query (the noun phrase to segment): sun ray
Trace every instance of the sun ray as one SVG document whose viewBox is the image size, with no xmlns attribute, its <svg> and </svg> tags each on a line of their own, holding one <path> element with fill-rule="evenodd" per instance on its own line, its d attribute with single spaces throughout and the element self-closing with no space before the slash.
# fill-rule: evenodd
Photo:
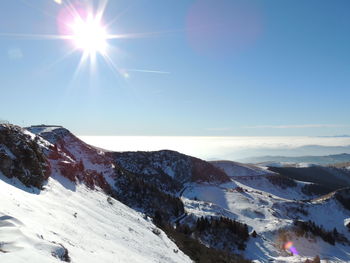
<svg viewBox="0 0 350 263">
<path fill-rule="evenodd" d="M 81 70 L 82 67 L 87 60 L 88 58 L 88 54 L 84 52 L 85 53 L 82 53 L 80 60 L 77 67 L 74 72 L 72 78 L 72 82 L 73 82 L 77 79 L 78 75 Z"/>
<path fill-rule="evenodd" d="M 109 27 L 116 22 L 124 15 L 135 6 L 135 3 L 131 4 L 117 15 L 111 20 L 107 23 L 106 24 L 107 27 Z"/>
<path fill-rule="evenodd" d="M 108 24 L 104 23 L 104 19 L 105 13 L 109 0 L 101 0 L 95 5 L 90 1 L 80 2 L 77 4 L 71 0 L 66 0 L 60 2 L 58 15 L 56 19 L 59 34 L 32 34 L 10 33 L 0 33 L 0 38 L 10 38 L 40 40 L 66 40 L 71 46 L 70 50 L 61 58 L 46 67 L 49 69 L 75 52 L 81 52 L 81 56 L 77 66 L 73 72 L 72 81 L 76 80 L 84 65 L 87 64 L 90 76 L 91 78 L 97 71 L 98 57 L 100 56 L 108 66 L 118 77 L 118 82 L 130 78 L 130 72 L 150 73 L 159 74 L 170 74 L 170 72 L 158 70 L 140 69 L 135 68 L 127 69 L 118 67 L 115 60 L 109 54 L 113 46 L 109 42 L 119 39 L 128 39 L 154 37 L 166 34 L 169 34 L 186 31 L 184 30 L 174 30 L 134 33 L 125 33 L 121 34 L 113 33 L 109 33 L 108 29 L 112 24 L 134 6 L 130 5 L 112 20 Z M 30 6 L 32 6 L 25 0 L 21 1 Z M 45 12 L 45 15 L 52 17 L 49 13 Z"/>
<path fill-rule="evenodd" d="M 77 51 L 76 49 L 72 49 L 70 50 L 65 54 L 61 57 L 60 57 L 56 60 L 48 65 L 47 64 L 45 70 L 47 71 L 51 69 L 58 64 L 66 59 L 70 56 L 75 52 Z"/>
<path fill-rule="evenodd" d="M 108 0 L 101 0 L 99 3 L 99 5 L 97 9 L 96 16 L 96 18 L 99 20 L 97 21 L 101 21 L 105 13 L 106 8 L 108 4 Z"/>
<path fill-rule="evenodd" d="M 102 54 L 104 59 L 109 65 L 114 72 L 118 74 L 116 75 L 123 75 L 120 69 L 114 62 L 107 53 L 103 54 Z"/>
<path fill-rule="evenodd" d="M 36 39 L 40 40 L 44 39 L 49 40 L 67 40 L 72 39 L 72 36 L 70 35 L 65 35 L 47 34 L 30 34 L 12 33 L 0 33 L 0 37 L 21 38 L 19 39 L 31 39 L 36 40 Z"/>
<path fill-rule="evenodd" d="M 72 2 L 70 0 L 66 0 L 64 3 L 64 7 L 68 10 L 73 17 L 80 17 L 80 14 L 79 13 Z"/>
<path fill-rule="evenodd" d="M 49 18 L 54 18 L 56 17 L 55 14 L 47 12 L 47 11 L 43 9 L 36 6 L 35 6 L 27 0 L 21 0 L 22 3 L 30 8 L 34 9 L 35 10 L 39 11 L 45 15 L 46 16 L 51 17 Z"/>
</svg>

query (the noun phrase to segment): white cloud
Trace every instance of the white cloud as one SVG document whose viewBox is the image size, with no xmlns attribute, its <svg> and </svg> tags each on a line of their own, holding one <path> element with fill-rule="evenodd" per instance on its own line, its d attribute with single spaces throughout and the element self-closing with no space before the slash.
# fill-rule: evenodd
<svg viewBox="0 0 350 263">
<path fill-rule="evenodd" d="M 296 148 L 307 146 L 319 146 L 324 149 L 323 155 L 329 154 L 329 147 L 343 147 L 350 146 L 350 137 L 340 137 L 273 137 L 269 136 L 265 137 L 249 137 L 245 136 L 227 137 L 223 137 L 213 136 L 209 137 L 199 136 L 200 137 L 192 136 L 79 136 L 80 139 L 92 145 L 105 149 L 115 151 L 150 151 L 168 149 L 178 151 L 190 155 L 205 159 L 241 159 L 247 157 L 262 155 L 267 155 L 274 153 L 278 150 L 284 151 L 283 155 L 288 155 L 289 152 Z M 319 151 L 309 153 L 313 155 L 319 155 Z M 339 153 L 345 151 L 341 150 Z"/>
</svg>

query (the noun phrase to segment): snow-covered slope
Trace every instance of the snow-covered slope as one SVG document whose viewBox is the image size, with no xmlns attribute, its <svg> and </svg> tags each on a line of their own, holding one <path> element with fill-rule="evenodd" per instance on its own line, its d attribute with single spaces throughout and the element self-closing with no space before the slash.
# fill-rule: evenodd
<svg viewBox="0 0 350 263">
<path fill-rule="evenodd" d="M 249 164 L 240 163 L 232 161 L 211 161 L 212 164 L 217 167 L 223 170 L 231 177 L 257 177 L 263 175 L 267 175 L 272 174 L 274 173 L 270 171 L 263 167 L 261 167 Z"/>
<path fill-rule="evenodd" d="M 0 262 L 55 262 L 59 261 L 76 262 L 192 262 L 165 234 L 153 224 L 151 218 L 126 206 L 109 195 L 114 187 L 114 180 L 118 175 L 113 160 L 102 151 L 82 142 L 67 130 L 61 127 L 37 126 L 26 130 L 14 125 L 0 125 L 0 198 L 1 202 L 0 211 Z"/>
<path fill-rule="evenodd" d="M 218 258 L 227 258 L 221 262 L 242 262 L 243 259 L 233 254 L 240 254 L 257 262 L 303 262 L 317 255 L 332 262 L 350 262 L 350 235 L 347 226 L 350 222 L 350 195 L 347 189 L 339 190 L 324 196 L 312 192 L 318 185 L 297 181 L 262 167 L 227 161 L 208 162 L 172 151 L 112 153 L 87 145 L 64 128 L 56 126 L 36 126 L 25 129 L 12 125 L 0 126 L 0 258 L 0 262 L 55 262 L 59 261 L 88 262 L 192 262 L 182 251 L 201 262 L 210 256 L 209 262 L 217 262 Z M 284 246 L 292 241 L 299 254 L 292 255 Z M 152 221 L 164 230 L 157 228 Z"/>
<path fill-rule="evenodd" d="M 8 179 L 0 174 L 0 262 L 4 263 L 39 262 L 59 262 L 59 257 L 63 261 L 69 257 L 72 262 L 141 262 L 191 262 L 164 233 L 153 225 L 150 219 L 143 216 L 114 199 L 109 198 L 101 190 L 92 190 L 83 185 L 73 183 L 60 175 L 56 175 L 50 178 L 43 191 L 40 191 L 23 186 L 17 179 Z"/>
<path fill-rule="evenodd" d="M 344 244 L 338 243 L 334 246 L 328 243 L 324 242 L 321 238 L 310 235 L 310 238 L 300 237 L 293 235 L 293 220 L 313 220 L 316 224 L 324 226 L 327 231 L 332 231 L 335 226 L 339 232 L 350 240 L 350 234 L 345 225 L 350 216 L 350 211 L 346 209 L 337 200 L 333 199 L 321 202 L 306 202 L 296 201 L 278 197 L 267 192 L 260 191 L 237 182 L 233 181 L 219 186 L 207 184 L 193 184 L 187 187 L 183 194 L 184 205 L 189 217 L 198 218 L 202 216 L 216 217 L 225 216 L 246 223 L 251 231 L 255 230 L 258 234 L 257 238 L 250 238 L 244 252 L 236 251 L 257 262 L 301 262 L 319 255 L 324 259 L 328 259 L 328 262 L 350 262 L 350 244 Z M 292 256 L 283 248 L 287 241 L 293 242 L 300 254 Z M 285 229 L 290 230 L 289 235 L 289 240 L 283 241 L 280 237 L 280 231 Z M 191 218 L 184 218 L 183 221 L 191 221 Z"/>
<path fill-rule="evenodd" d="M 275 195 L 281 198 L 285 198 L 295 200 L 309 199 L 316 196 L 308 190 L 312 184 L 293 180 L 287 177 L 284 177 L 278 174 L 268 170 L 266 167 L 262 167 L 253 165 L 229 161 L 213 161 L 212 164 L 225 172 L 234 182 L 238 182 L 244 186 L 244 187 L 248 187 L 274 195 Z"/>
<path fill-rule="evenodd" d="M 339 232 L 350 240 L 350 234 L 346 226 L 350 213 L 339 200 L 350 204 L 350 199 L 345 199 L 344 194 L 338 199 L 333 196 L 340 196 L 335 194 L 311 201 L 312 196 L 316 196 L 305 191 L 311 184 L 282 177 L 275 173 L 253 165 L 249 165 L 228 161 L 214 161 L 213 164 L 227 173 L 231 178 L 232 182 L 219 185 L 204 183 L 188 184 L 183 193 L 183 199 L 188 216 L 183 221 L 192 222 L 193 218 L 208 217 L 217 217 L 224 216 L 247 224 L 251 232 L 255 230 L 258 234 L 257 238 L 250 238 L 245 251 L 240 253 L 257 262 L 301 262 L 319 255 L 330 262 L 350 262 L 350 244 L 344 244 L 338 243 L 334 246 L 326 242 L 319 237 L 311 237 L 307 238 L 295 235 L 293 221 L 298 220 L 311 220 L 317 224 L 325 227 L 326 231 L 332 231 L 335 226 Z M 287 241 L 293 242 L 298 251 L 298 255 L 290 256 L 283 246 Z M 281 240 L 281 231 L 290 238 L 286 241 Z M 310 199 L 309 203 L 301 200 Z"/>
</svg>

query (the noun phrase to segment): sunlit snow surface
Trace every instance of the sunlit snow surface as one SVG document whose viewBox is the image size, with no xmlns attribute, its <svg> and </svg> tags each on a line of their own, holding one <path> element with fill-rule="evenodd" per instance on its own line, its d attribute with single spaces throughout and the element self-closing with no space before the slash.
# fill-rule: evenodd
<svg viewBox="0 0 350 263">
<path fill-rule="evenodd" d="M 338 202 L 333 199 L 322 202 L 309 203 L 304 205 L 303 208 L 308 214 L 306 215 L 296 212 L 295 208 L 300 207 L 300 203 L 294 200 L 300 200 L 300 196 L 303 196 L 300 190 L 301 182 L 295 188 L 288 188 L 284 190 L 270 183 L 266 180 L 250 179 L 247 176 L 246 180 L 234 180 L 230 183 L 218 185 L 210 184 L 192 184 L 187 187 L 183 194 L 183 200 L 185 204 L 186 210 L 189 214 L 196 217 L 207 216 L 225 216 L 247 224 L 251 232 L 254 230 L 259 234 L 257 238 L 250 238 L 246 249 L 243 253 L 246 257 L 262 263 L 269 262 L 302 262 L 315 256 L 320 255 L 322 259 L 328 259 L 328 262 L 350 262 L 350 246 L 337 243 L 333 246 L 325 242 L 318 237 L 306 239 L 307 238 L 293 236 L 291 241 L 293 245 L 300 255 L 289 256 L 283 249 L 284 244 L 279 243 L 278 238 L 278 229 L 283 228 L 290 228 L 293 223 L 293 218 L 299 218 L 306 221 L 311 220 L 319 225 L 323 225 L 327 230 L 331 231 L 335 227 L 350 240 L 350 234 L 345 226 L 346 222 L 350 220 L 350 211 L 344 209 Z M 237 190 L 236 186 L 245 189 L 244 193 Z M 236 253 L 242 253 L 240 250 Z"/>
<path fill-rule="evenodd" d="M 53 256 L 62 252 L 61 244 L 68 249 L 72 262 L 101 262 L 106 263 L 113 262 L 191 262 L 162 231 L 159 236 L 151 232 L 155 227 L 149 220 L 145 220 L 142 215 L 115 200 L 112 205 L 107 200 L 107 196 L 100 191 L 90 190 L 82 185 L 76 185 L 61 176 L 52 176 L 42 192 L 24 187 L 18 180 L 10 180 L 0 174 L 0 263 L 16 263 L 61 262 Z"/>
<path fill-rule="evenodd" d="M 151 232 L 155 227 L 147 218 L 115 200 L 110 205 L 106 195 L 99 191 L 87 189 L 84 185 L 77 185 L 58 175 L 57 162 L 50 160 L 53 175 L 40 193 L 27 188 L 17 181 L 8 179 L 0 175 L 0 263 L 27 262 L 59 262 L 53 255 L 61 255 L 64 251 L 61 245 L 68 249 L 72 262 L 191 262 L 162 232 L 159 236 Z M 183 221 L 202 216 L 225 216 L 247 224 L 250 232 L 254 229 L 258 234 L 257 238 L 250 238 L 245 251 L 235 251 L 257 262 L 302 262 L 317 255 L 332 262 L 350 262 L 350 247 L 337 244 L 333 246 L 317 238 L 306 239 L 293 236 L 287 241 L 292 243 L 300 255 L 290 256 L 282 248 L 286 245 L 278 242 L 278 229 L 291 227 L 293 221 L 297 216 L 302 220 L 313 220 L 316 224 L 324 226 L 329 231 L 335 227 L 350 240 L 350 235 L 345 226 L 350 222 L 350 212 L 342 207 L 334 198 L 317 200 L 307 203 L 300 201 L 309 198 L 301 190 L 306 183 L 297 182 L 295 187 L 281 188 L 266 178 L 274 174 L 262 167 L 231 162 L 211 162 L 230 175 L 232 181 L 224 184 L 187 182 L 181 196 L 188 216 L 181 217 Z M 85 168 L 101 172 L 109 183 L 113 184 L 113 163 L 101 149 L 96 149 L 82 143 L 64 130 L 60 129 L 57 136 L 48 137 L 48 141 L 43 139 L 39 141 L 43 148 L 52 143 L 64 133 L 62 142 L 77 160 L 83 160 Z M 301 206 L 309 214 L 303 215 L 296 211 Z M 35 127 L 32 132 L 39 133 L 43 131 Z M 9 149 L 2 148 L 1 151 L 8 152 Z M 171 176 L 171 169 L 165 171 Z M 32 138 L 35 136 L 28 132 Z"/>
</svg>

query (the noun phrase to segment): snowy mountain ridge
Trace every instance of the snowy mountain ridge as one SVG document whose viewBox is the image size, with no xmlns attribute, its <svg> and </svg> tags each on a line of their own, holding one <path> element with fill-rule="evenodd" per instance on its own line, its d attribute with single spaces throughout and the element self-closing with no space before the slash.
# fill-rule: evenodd
<svg viewBox="0 0 350 263">
<path fill-rule="evenodd" d="M 304 262 L 317 256 L 329 262 L 350 262 L 350 223 L 349 192 L 345 188 L 326 195 L 317 184 L 296 180 L 263 167 L 227 161 L 208 162 L 173 151 L 115 153 L 104 151 L 84 143 L 62 126 L 34 126 L 24 129 L 11 125 L 0 125 L 0 192 L 3 203 L 0 210 L 0 244 L 0 262 L 23 262 L 28 258 L 33 262 L 128 262 L 247 262 Z M 293 254 L 285 245 L 291 241 L 298 252 Z"/>
<path fill-rule="evenodd" d="M 83 158 L 76 162 L 77 153 L 84 154 L 81 150 L 87 146 L 82 143 L 77 148 L 77 144 L 73 144 L 77 152 L 72 152 L 66 149 L 62 151 L 48 141 L 43 144 L 43 138 L 39 144 L 41 153 L 46 152 L 50 169 L 50 175 L 42 185 L 41 190 L 34 187 L 39 184 L 36 179 L 33 183 L 28 179 L 34 175 L 28 172 L 22 177 L 15 174 L 4 176 L 0 171 L 0 191 L 2 203 L 0 213 L 0 231 L 1 235 L 0 250 L 0 256 L 1 262 L 56 262 L 60 261 L 71 262 L 115 262 L 115 260 L 122 262 L 191 262 L 167 236 L 164 232 L 155 226 L 150 218 L 146 217 L 105 194 L 105 189 L 99 186 L 106 184 L 101 177 L 102 184 L 95 182 L 93 172 L 98 173 L 105 173 L 105 166 L 108 161 L 102 163 L 100 158 L 88 168 L 73 169 L 81 160 L 88 165 L 91 158 Z M 7 130 L 6 135 L 17 135 L 29 145 L 36 140 L 37 136 L 14 126 L 1 126 L 2 130 Z M 62 139 L 70 139 L 69 134 L 65 133 Z M 6 136 L 6 143 L 11 143 L 11 137 Z M 64 170 L 61 164 L 66 164 L 69 169 Z M 12 144 L 18 145 L 16 136 Z M 35 164 L 37 160 L 30 160 L 31 165 Z M 104 176 L 110 176 L 108 168 Z M 22 182 L 29 182 L 27 187 Z M 30 147 L 25 144 L 24 150 Z M 62 141 L 58 145 L 63 146 Z"/>
</svg>

